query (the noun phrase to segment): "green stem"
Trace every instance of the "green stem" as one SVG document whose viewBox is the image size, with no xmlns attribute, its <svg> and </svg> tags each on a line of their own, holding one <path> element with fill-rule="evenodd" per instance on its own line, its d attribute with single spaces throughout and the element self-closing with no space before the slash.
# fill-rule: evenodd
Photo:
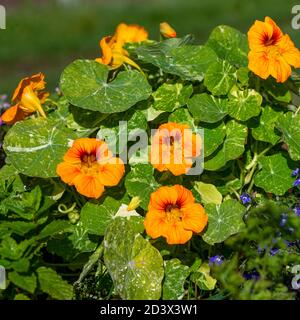
<svg viewBox="0 0 300 320">
<path fill-rule="evenodd" d="M 300 110 L 300 106 L 299 106 L 294 114 L 295 117 L 299 112 Z"/>
<path fill-rule="evenodd" d="M 247 193 L 249 193 L 249 195 L 252 190 L 254 183 L 254 179 L 251 179 L 250 185 L 249 186 L 247 190 Z M 254 171 L 253 172 L 254 174 Z"/>
<path fill-rule="evenodd" d="M 60 213 L 67 214 L 73 211 L 75 208 L 77 204 L 76 201 L 70 208 L 66 208 L 68 207 L 64 204 L 60 204 L 58 207 L 58 210 Z"/>
<path fill-rule="evenodd" d="M 254 171 L 255 171 L 258 164 L 258 162 L 256 162 L 254 166 L 253 166 L 248 174 L 245 179 L 245 184 L 248 184 L 250 181 L 253 175 Z"/>
<path fill-rule="evenodd" d="M 274 145 L 271 145 L 265 149 L 260 153 L 258 154 L 257 158 L 259 158 L 265 154 L 274 147 L 272 146 Z M 280 140 L 277 142 L 278 143 Z"/>
<path fill-rule="evenodd" d="M 235 195 L 237 197 L 238 201 L 240 201 L 240 197 L 236 190 L 235 190 L 232 188 L 230 188 L 230 192 L 231 190 Z"/>
</svg>

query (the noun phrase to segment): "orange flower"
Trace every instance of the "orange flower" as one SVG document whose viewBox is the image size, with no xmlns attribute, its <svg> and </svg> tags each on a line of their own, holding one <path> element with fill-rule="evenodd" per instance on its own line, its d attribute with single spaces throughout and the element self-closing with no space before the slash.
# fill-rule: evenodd
<svg viewBox="0 0 300 320">
<path fill-rule="evenodd" d="M 151 195 L 150 201 L 144 224 L 147 234 L 154 238 L 162 236 L 166 238 L 168 244 L 183 244 L 190 240 L 194 232 L 195 233 L 200 233 L 206 226 L 208 221 L 208 217 L 203 207 L 195 202 L 192 192 L 180 185 L 176 185 L 171 187 L 162 187 L 153 193 Z"/>
<path fill-rule="evenodd" d="M 248 32 L 248 38 L 250 50 L 248 55 L 249 61 L 248 68 L 261 78 L 266 79 L 271 75 L 273 77 L 279 82 L 285 82 L 291 74 L 291 66 L 298 68 L 300 67 L 300 51 L 295 47 L 293 42 L 287 34 L 283 34 L 281 30 L 271 18 L 266 17 L 264 22 L 257 20 Z"/>
<path fill-rule="evenodd" d="M 197 134 L 192 133 L 192 132 L 188 125 L 170 122 L 160 126 L 152 138 L 150 161 L 154 168 L 161 172 L 169 170 L 175 175 L 186 174 L 193 164 L 193 158 L 199 156 L 202 142 L 201 137 Z"/>
<path fill-rule="evenodd" d="M 57 173 L 66 184 L 74 185 L 78 192 L 86 197 L 95 198 L 99 198 L 102 194 L 104 192 L 105 186 L 114 186 L 118 184 L 125 172 L 124 165 L 121 159 L 113 157 L 105 142 L 91 138 L 82 138 L 74 141 L 73 145 L 67 152 L 64 157 L 64 161 L 57 166 Z"/>
<path fill-rule="evenodd" d="M 176 31 L 166 22 L 162 22 L 164 23 L 160 23 L 160 33 L 166 38 L 175 38 L 177 35 Z"/>
<path fill-rule="evenodd" d="M 124 23 L 120 23 L 122 24 L 119 24 L 116 30 L 115 35 L 118 43 L 124 43 L 122 44 L 129 43 L 140 42 L 144 41 L 148 39 L 148 32 L 142 27 L 136 24 L 128 25 Z"/>
<path fill-rule="evenodd" d="M 129 56 L 128 52 L 123 48 L 126 43 L 140 42 L 144 41 L 148 39 L 148 34 L 146 30 L 142 27 L 137 25 L 128 25 L 124 23 L 120 23 L 117 28 L 114 36 L 106 36 L 100 40 L 100 47 L 102 51 L 102 57 L 94 60 L 100 63 L 111 66 L 112 70 L 120 67 L 123 63 L 127 63 L 140 70 L 140 67 L 133 61 L 127 56 Z"/>
<path fill-rule="evenodd" d="M 4 122 L 10 125 L 16 122 L 21 120 L 37 111 L 39 112 L 41 116 L 46 117 L 41 105 L 44 103 L 46 99 L 49 95 L 49 93 L 41 91 L 45 88 L 44 74 L 40 73 L 29 77 L 25 78 L 21 80 L 13 95 L 12 102 L 16 105 L 14 105 L 4 112 L 1 118 L 3 122 Z"/>
</svg>

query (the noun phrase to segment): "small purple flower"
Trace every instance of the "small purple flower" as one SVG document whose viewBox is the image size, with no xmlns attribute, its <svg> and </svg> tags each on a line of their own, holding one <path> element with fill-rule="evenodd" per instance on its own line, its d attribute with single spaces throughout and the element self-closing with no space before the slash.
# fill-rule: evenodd
<svg viewBox="0 0 300 320">
<path fill-rule="evenodd" d="M 300 168 L 296 168 L 298 169 L 293 170 L 291 174 L 292 177 L 298 177 L 300 172 Z"/>
<path fill-rule="evenodd" d="M 212 265 L 217 265 L 217 266 L 222 264 L 224 262 L 223 259 L 224 257 L 219 255 L 215 255 L 215 256 L 210 257 L 209 262 L 210 267 Z"/>
<path fill-rule="evenodd" d="M 279 251 L 279 249 L 277 248 L 272 248 L 271 250 L 270 248 L 270 253 L 272 256 L 276 255 Z"/>
<path fill-rule="evenodd" d="M 5 101 L 7 100 L 8 96 L 5 94 L 0 96 L 0 100 Z"/>
<path fill-rule="evenodd" d="M 297 204 L 293 210 L 294 211 L 296 215 L 300 216 L 300 206 L 298 205 Z"/>
<path fill-rule="evenodd" d="M 295 187 L 300 185 L 300 178 L 299 178 L 295 180 L 293 184 L 294 188 Z"/>
<path fill-rule="evenodd" d="M 254 269 L 254 270 L 249 272 L 245 272 L 243 273 L 243 277 L 247 280 L 256 280 L 256 281 L 260 279 L 260 275 L 258 271 Z"/>
<path fill-rule="evenodd" d="M 245 192 L 241 194 L 240 197 L 241 202 L 242 200 L 243 205 L 250 203 L 251 203 L 251 198 L 249 194 Z"/>
<path fill-rule="evenodd" d="M 291 242 L 287 240 L 284 240 L 285 243 L 288 248 L 291 247 L 293 247 L 295 244 L 295 242 Z"/>
</svg>

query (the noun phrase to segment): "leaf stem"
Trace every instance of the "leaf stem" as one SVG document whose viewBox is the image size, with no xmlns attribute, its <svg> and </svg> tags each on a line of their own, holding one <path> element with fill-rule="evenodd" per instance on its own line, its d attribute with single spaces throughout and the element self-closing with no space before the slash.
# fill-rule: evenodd
<svg viewBox="0 0 300 320">
<path fill-rule="evenodd" d="M 300 106 L 299 106 L 294 114 L 294 117 L 298 114 L 300 110 Z"/>
</svg>

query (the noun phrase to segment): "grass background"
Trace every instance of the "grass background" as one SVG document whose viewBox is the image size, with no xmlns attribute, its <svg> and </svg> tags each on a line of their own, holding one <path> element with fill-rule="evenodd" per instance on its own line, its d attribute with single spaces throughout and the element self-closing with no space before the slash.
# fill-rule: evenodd
<svg viewBox="0 0 300 320">
<path fill-rule="evenodd" d="M 94 58 L 101 55 L 98 43 L 102 36 L 112 34 L 117 24 L 122 21 L 128 23 L 136 23 L 144 26 L 149 32 L 151 38 L 157 39 L 159 35 L 159 23 L 166 20 L 176 29 L 179 36 L 189 33 L 195 34 L 198 43 L 204 43 L 214 27 L 220 24 L 227 24 L 246 32 L 256 19 L 263 19 L 267 14 L 276 20 L 283 30 L 291 35 L 295 43 L 300 47 L 300 30 L 296 31 L 291 28 L 292 15 L 291 10 L 298 1 L 284 0 L 254 0 L 250 1 L 234 0 L 47 0 L 32 1 L 24 0 L 0 0 L 0 4 L 5 5 L 7 12 L 7 30 L 0 30 L 0 93 L 7 93 L 11 95 L 18 82 L 22 77 L 42 71 L 46 74 L 49 90 L 53 90 L 57 85 L 60 74 L 65 66 L 76 58 Z"/>
</svg>

